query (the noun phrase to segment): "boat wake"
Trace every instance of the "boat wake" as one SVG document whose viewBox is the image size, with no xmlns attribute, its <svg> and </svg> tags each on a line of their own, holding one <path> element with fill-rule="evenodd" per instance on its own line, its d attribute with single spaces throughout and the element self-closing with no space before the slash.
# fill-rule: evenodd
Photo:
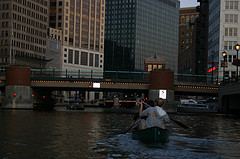
<svg viewBox="0 0 240 159">
<path fill-rule="evenodd" d="M 109 159 L 112 158 L 155 158 L 157 159 L 162 158 L 166 159 L 170 158 L 186 159 L 184 158 L 199 159 L 206 158 L 210 159 L 239 158 L 240 156 L 238 151 L 240 148 L 240 143 L 231 143 L 223 141 L 210 140 L 204 139 L 190 138 L 179 136 L 169 136 L 169 142 L 165 143 L 161 143 L 156 145 L 147 145 L 137 140 L 132 139 L 132 133 L 128 133 L 126 134 L 121 134 L 117 135 L 112 138 L 107 139 L 103 142 L 106 149 L 108 153 L 107 155 Z M 227 150 L 231 149 L 231 151 Z"/>
</svg>

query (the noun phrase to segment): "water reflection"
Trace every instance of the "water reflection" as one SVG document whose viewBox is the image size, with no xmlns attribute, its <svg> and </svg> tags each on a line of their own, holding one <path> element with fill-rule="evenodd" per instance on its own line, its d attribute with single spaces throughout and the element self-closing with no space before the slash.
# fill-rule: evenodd
<svg viewBox="0 0 240 159">
<path fill-rule="evenodd" d="M 0 111 L 0 159 L 15 158 L 51 158 L 55 159 L 64 158 L 72 159 L 77 158 L 200 158 L 240 158 L 240 140 L 239 136 L 240 132 L 240 117 L 232 116 L 227 117 L 223 115 L 175 115 L 171 114 L 170 116 L 175 119 L 182 122 L 190 127 L 190 129 L 183 129 L 174 123 L 170 123 L 168 127 L 170 131 L 170 140 L 167 144 L 151 145 L 145 145 L 139 141 L 131 139 L 131 133 L 120 134 L 130 127 L 133 114 L 127 114 L 90 113 L 68 112 L 46 112 L 24 111 Z"/>
</svg>

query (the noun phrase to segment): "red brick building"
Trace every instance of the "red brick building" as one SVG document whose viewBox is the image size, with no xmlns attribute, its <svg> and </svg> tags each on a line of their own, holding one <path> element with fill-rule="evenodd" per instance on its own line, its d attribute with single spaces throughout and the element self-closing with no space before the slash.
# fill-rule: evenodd
<svg viewBox="0 0 240 159">
<path fill-rule="evenodd" d="M 196 38 L 195 34 L 196 30 L 196 18 L 197 18 L 199 14 L 196 9 L 196 7 L 189 7 L 187 8 L 180 8 L 179 13 L 179 40 L 178 59 L 178 72 L 181 73 L 192 73 L 194 72 L 195 64 L 196 48 L 195 50 L 196 42 Z"/>
</svg>

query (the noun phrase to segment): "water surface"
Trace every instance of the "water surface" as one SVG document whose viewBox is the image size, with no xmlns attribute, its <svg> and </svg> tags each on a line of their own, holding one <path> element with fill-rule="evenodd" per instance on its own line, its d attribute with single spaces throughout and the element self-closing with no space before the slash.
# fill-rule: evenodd
<svg viewBox="0 0 240 159">
<path fill-rule="evenodd" d="M 133 114 L 111 113 L 94 113 L 66 112 L 48 112 L 13 110 L 0 110 L 0 159 L 12 159 L 25 158 L 37 159 L 42 158 L 55 159 L 104 158 L 170 158 L 168 159 L 177 158 L 193 158 L 200 159 L 204 158 L 217 159 L 229 159 L 240 158 L 240 118 L 236 116 L 227 116 L 218 114 L 210 115 L 178 115 L 170 114 L 171 117 L 189 126 L 189 129 L 184 129 L 172 122 L 167 125 L 170 131 L 170 139 L 168 143 L 156 145 L 146 145 L 137 140 L 132 140 L 130 132 L 121 134 L 130 127 Z"/>
</svg>

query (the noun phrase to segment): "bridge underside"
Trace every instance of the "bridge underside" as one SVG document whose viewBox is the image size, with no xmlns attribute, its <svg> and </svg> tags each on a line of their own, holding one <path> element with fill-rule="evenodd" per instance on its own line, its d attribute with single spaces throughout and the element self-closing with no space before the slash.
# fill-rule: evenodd
<svg viewBox="0 0 240 159">
<path fill-rule="evenodd" d="M 222 109 L 220 110 L 228 113 L 240 114 L 240 105 L 239 101 L 240 97 L 240 94 L 236 94 L 232 95 L 226 95 L 222 96 L 221 107 L 220 109 Z"/>
</svg>

